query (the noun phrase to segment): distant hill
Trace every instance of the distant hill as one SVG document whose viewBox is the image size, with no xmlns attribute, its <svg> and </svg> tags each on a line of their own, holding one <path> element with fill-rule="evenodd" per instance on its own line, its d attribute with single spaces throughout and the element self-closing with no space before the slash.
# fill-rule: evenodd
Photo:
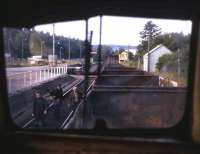
<svg viewBox="0 0 200 154">
<path fill-rule="evenodd" d="M 126 50 L 129 48 L 129 49 L 133 49 L 136 50 L 137 46 L 131 46 L 130 44 L 128 48 L 128 45 L 115 45 L 111 44 L 109 45 L 105 45 L 107 46 L 111 46 L 113 50 L 114 51 L 120 49 L 118 48 L 122 48 Z M 95 48 L 99 46 L 97 45 L 93 45 L 94 48 L 95 46 Z"/>
</svg>

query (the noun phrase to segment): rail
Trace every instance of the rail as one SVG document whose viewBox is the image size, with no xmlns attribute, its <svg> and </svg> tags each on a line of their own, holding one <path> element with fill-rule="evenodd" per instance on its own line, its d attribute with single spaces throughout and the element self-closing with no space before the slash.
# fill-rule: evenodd
<svg viewBox="0 0 200 154">
<path fill-rule="evenodd" d="M 77 109 L 80 105 L 81 104 L 85 101 L 83 100 L 81 100 L 75 109 L 71 111 L 69 115 L 67 117 L 62 124 L 60 128 L 63 129 L 67 127 L 65 126 L 69 124 L 68 123 L 73 116 Z M 93 81 L 92 82 L 88 88 L 87 91 L 86 99 L 88 97 L 92 90 L 92 88 L 93 88 L 96 81 L 95 80 Z"/>
<path fill-rule="evenodd" d="M 83 82 L 85 81 L 82 80 L 78 82 L 73 85 L 72 86 L 72 87 L 67 90 L 63 95 L 64 96 L 65 96 L 71 92 L 74 86 L 76 86 L 82 83 Z M 74 110 L 72 110 L 64 121 L 61 126 L 61 129 L 65 124 L 66 126 L 66 124 L 72 116 L 74 112 Z M 26 123 L 22 128 L 27 128 L 32 125 L 35 121 L 35 118 L 34 117 Z M 90 85 L 87 90 L 87 93 L 90 93 L 92 91 L 92 87 L 93 87 L 95 83 L 95 79 Z M 52 108 L 54 103 L 53 102 L 48 106 L 47 111 Z"/>
<path fill-rule="evenodd" d="M 72 85 L 71 88 L 64 93 L 63 96 L 67 96 L 65 95 L 69 94 L 69 91 L 70 93 L 73 87 L 78 85 L 84 81 L 82 80 Z M 34 116 L 33 118 L 26 123 L 22 128 L 26 128 L 30 126 L 35 120 Z M 47 112 L 50 108 L 51 110 L 51 106 L 52 108 L 54 103 L 52 101 L 52 104 L 51 102 L 47 108 Z M 47 95 L 46 97 L 48 97 Z"/>
</svg>

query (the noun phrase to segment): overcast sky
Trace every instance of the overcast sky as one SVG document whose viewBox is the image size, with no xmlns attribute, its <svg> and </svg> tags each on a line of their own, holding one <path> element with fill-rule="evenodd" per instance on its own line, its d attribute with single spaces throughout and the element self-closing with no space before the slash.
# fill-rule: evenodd
<svg viewBox="0 0 200 154">
<path fill-rule="evenodd" d="M 150 20 L 162 29 L 162 33 L 177 32 L 182 32 L 185 34 L 191 33 L 191 29 L 192 23 L 191 21 L 179 20 L 167 20 L 161 19 L 143 18 L 139 18 L 119 17 L 103 16 L 102 23 L 103 23 L 102 30 L 102 44 L 106 44 L 127 45 L 133 45 L 135 46 L 139 44 L 140 38 L 139 32 L 143 30 L 145 23 Z M 73 38 L 77 38 L 83 40 L 85 39 L 85 21 L 74 21 L 70 22 L 64 22 L 56 23 L 55 26 L 55 34 Z M 98 44 L 99 40 L 99 17 L 94 17 L 89 19 L 89 31 L 93 29 L 93 39 L 92 44 Z M 46 24 L 48 25 L 43 25 L 37 26 L 34 28 L 38 31 L 49 32 L 51 35 L 53 31 L 52 26 L 52 24 Z"/>
</svg>

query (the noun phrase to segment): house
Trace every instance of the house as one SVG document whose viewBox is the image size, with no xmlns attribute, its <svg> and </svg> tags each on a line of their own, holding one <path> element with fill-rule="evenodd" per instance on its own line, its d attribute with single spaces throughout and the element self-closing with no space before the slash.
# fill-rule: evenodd
<svg viewBox="0 0 200 154">
<path fill-rule="evenodd" d="M 151 72 L 155 72 L 156 70 L 156 65 L 158 61 L 159 57 L 160 57 L 165 54 L 170 54 L 173 52 L 171 51 L 165 46 L 161 44 L 157 46 L 156 47 L 149 51 L 149 63 L 148 62 L 148 54 L 147 52 L 144 56 L 143 54 L 143 69 L 144 71 L 148 71 L 148 63 L 149 65 L 149 69 L 150 69 L 149 71 Z"/>
<path fill-rule="evenodd" d="M 128 52 L 123 51 L 123 52 L 119 54 L 119 63 L 127 61 L 129 61 L 129 56 Z"/>
</svg>

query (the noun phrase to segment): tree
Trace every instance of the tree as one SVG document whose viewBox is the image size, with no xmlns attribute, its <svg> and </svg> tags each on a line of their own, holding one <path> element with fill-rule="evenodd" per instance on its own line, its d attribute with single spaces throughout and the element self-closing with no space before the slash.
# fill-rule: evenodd
<svg viewBox="0 0 200 154">
<path fill-rule="evenodd" d="M 111 54 L 113 51 L 112 47 L 107 45 L 102 45 L 102 58 L 104 61 L 106 57 L 107 58 L 110 54 L 111 56 Z"/>
<path fill-rule="evenodd" d="M 134 56 L 132 52 L 128 52 L 129 61 L 130 60 L 134 60 L 135 57 Z"/>
<path fill-rule="evenodd" d="M 136 57 L 135 58 L 141 61 L 143 60 L 143 56 L 148 50 L 148 44 L 149 44 L 149 50 L 150 50 L 160 44 L 163 44 L 173 52 L 171 56 L 167 55 L 160 57 L 160 58 L 157 64 L 157 69 L 162 71 L 162 68 L 165 67 L 165 71 L 173 73 L 173 74 L 177 74 L 179 68 L 180 71 L 180 75 L 186 82 L 187 78 L 188 71 L 189 57 L 189 50 L 190 40 L 191 34 L 185 35 L 182 33 L 169 33 L 161 34 L 161 29 L 150 21 L 145 24 L 144 29 L 144 30 L 140 32 L 141 39 L 140 43 L 137 47 Z M 148 39 L 150 39 L 150 44 L 148 42 Z M 179 66 L 178 63 L 178 58 L 179 60 Z"/>
<path fill-rule="evenodd" d="M 172 58 L 173 55 L 169 54 L 165 54 L 160 57 L 159 58 L 157 64 L 156 62 L 156 67 L 160 72 L 162 68 L 168 64 L 166 63 L 169 63 Z"/>
<path fill-rule="evenodd" d="M 30 56 L 29 47 L 29 43 L 30 31 L 29 33 L 28 29 L 23 28 L 23 29 L 8 28 L 4 28 L 4 51 L 11 54 L 12 57 L 17 58 L 28 58 L 26 57 Z"/>
<path fill-rule="evenodd" d="M 126 50 L 123 48 L 119 48 L 119 54 L 120 54 Z"/>
<path fill-rule="evenodd" d="M 29 48 L 30 46 L 30 51 L 32 55 L 40 55 L 41 53 L 41 37 L 39 33 L 34 31 L 34 32 L 31 33 L 30 38 L 30 45 Z"/>
<path fill-rule="evenodd" d="M 141 38 L 142 39 L 140 44 L 138 45 L 137 49 L 137 53 L 136 53 L 138 57 L 141 57 L 142 56 L 154 47 L 154 43 L 156 38 L 159 36 L 160 36 L 161 32 L 161 28 L 160 28 L 155 24 L 151 21 L 148 21 L 145 25 L 143 31 L 142 31 L 139 33 Z"/>
<path fill-rule="evenodd" d="M 155 24 L 151 21 L 148 21 L 145 25 L 143 31 L 140 32 L 140 37 L 144 40 L 148 40 L 148 39 L 152 40 L 153 39 L 159 35 L 161 34 L 161 28 L 160 28 Z"/>
<path fill-rule="evenodd" d="M 170 49 L 173 53 L 170 55 L 169 56 L 165 55 L 160 57 L 158 62 L 157 65 L 157 69 L 160 71 L 169 72 L 174 75 L 175 79 L 182 80 L 180 81 L 186 85 L 186 84 L 188 72 L 189 56 L 190 35 L 191 34 L 185 35 L 182 33 L 170 33 L 168 34 L 164 34 L 157 37 L 155 43 L 161 43 L 163 44 Z M 165 70 L 161 68 L 163 68 L 164 66 Z"/>
</svg>

